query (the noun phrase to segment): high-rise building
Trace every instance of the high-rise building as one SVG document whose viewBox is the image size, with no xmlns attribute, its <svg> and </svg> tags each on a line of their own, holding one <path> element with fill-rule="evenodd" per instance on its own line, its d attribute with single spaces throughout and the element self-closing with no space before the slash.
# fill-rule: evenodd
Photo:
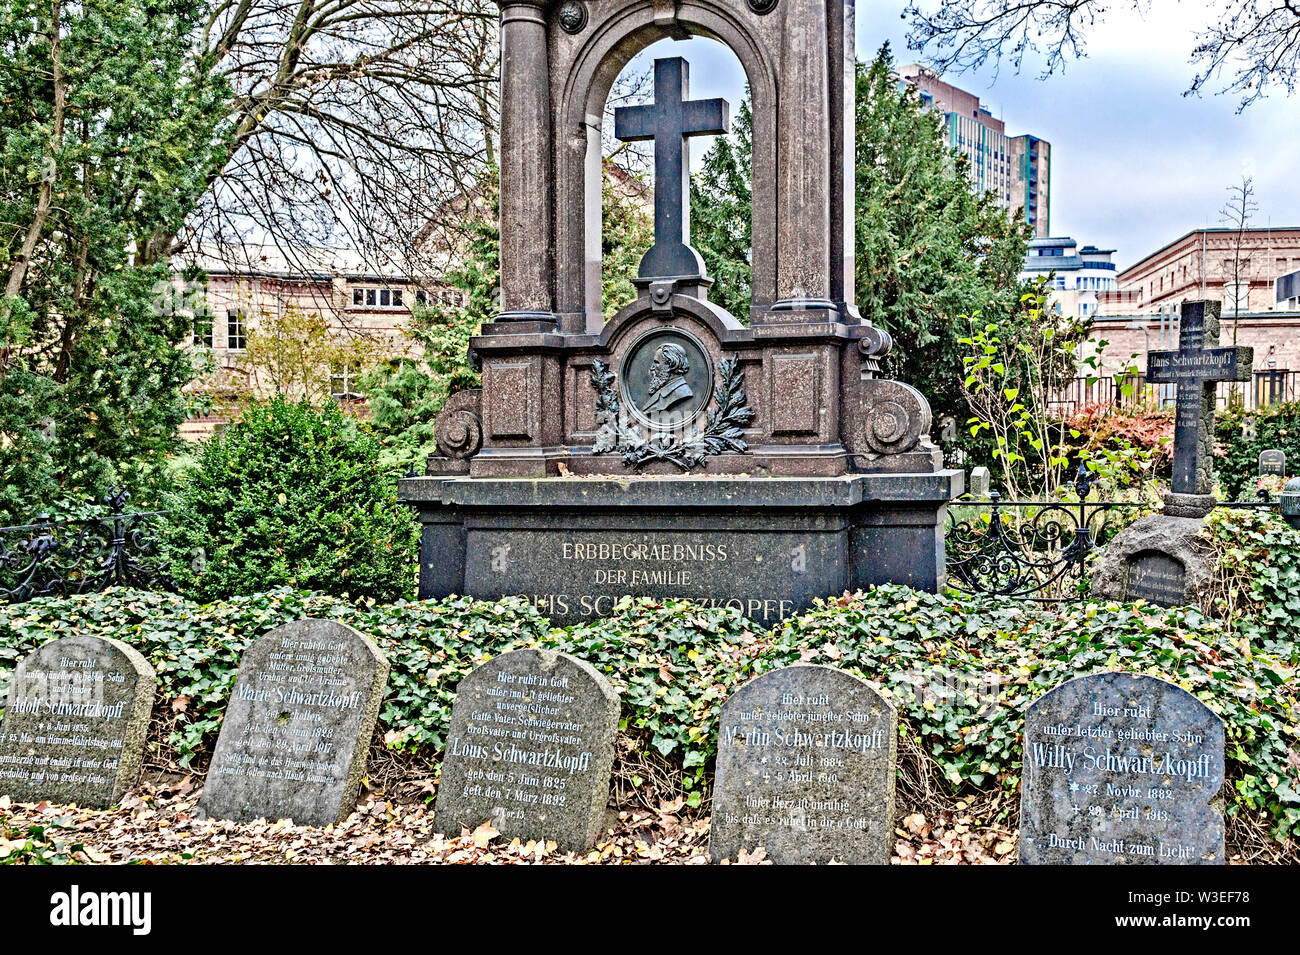
<svg viewBox="0 0 1300 955">
<path fill-rule="evenodd" d="M 1004 121 L 994 117 L 975 95 L 946 83 L 920 65 L 909 64 L 898 68 L 900 79 L 916 88 L 924 106 L 945 114 L 945 134 L 948 144 L 969 158 L 972 185 L 978 190 L 992 192 L 1004 208 L 1022 213 L 1032 228 L 1034 237 L 1047 238 L 1050 231 L 1051 143 L 1034 135 L 1007 136 Z"/>
<path fill-rule="evenodd" d="M 1101 249 L 1091 245 L 1081 246 L 1071 237 L 1049 237 L 1030 241 L 1021 278 L 1028 280 L 1050 277 L 1046 292 L 1050 306 L 1059 314 L 1082 319 L 1097 315 L 1098 295 L 1116 289 L 1116 266 L 1111 259 L 1115 249 Z"/>
</svg>

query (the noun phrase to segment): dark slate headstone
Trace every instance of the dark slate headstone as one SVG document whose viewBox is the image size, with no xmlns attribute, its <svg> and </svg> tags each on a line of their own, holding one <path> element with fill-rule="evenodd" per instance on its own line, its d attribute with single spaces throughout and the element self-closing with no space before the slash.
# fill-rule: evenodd
<svg viewBox="0 0 1300 955">
<path fill-rule="evenodd" d="M 592 845 L 600 831 L 609 794 L 615 737 L 620 713 L 619 695 L 605 678 L 585 662 L 556 651 L 526 649 L 505 653 L 478 667 L 460 683 L 450 725 L 435 808 L 435 826 L 447 835 L 488 822 L 507 839 L 554 841 L 561 851 L 580 851 Z"/>
<path fill-rule="evenodd" d="M 1284 476 L 1286 472 L 1286 457 L 1285 452 L 1279 449 L 1266 449 L 1260 453 L 1258 460 L 1259 474 L 1263 476 L 1269 475 Z"/>
<path fill-rule="evenodd" d="M 388 660 L 368 637 L 336 621 L 309 619 L 288 623 L 262 636 L 245 651 L 198 808 L 210 817 L 235 820 L 290 819 L 301 825 L 323 826 L 343 821 L 354 809 L 369 747 L 387 679 Z"/>
<path fill-rule="evenodd" d="M 1186 601 L 1186 568 L 1182 562 L 1172 555 L 1156 550 L 1147 550 L 1130 557 L 1128 564 L 1128 581 L 1127 598 L 1131 600 L 1140 598 L 1164 606 L 1174 606 Z"/>
<path fill-rule="evenodd" d="M 155 672 L 139 652 L 116 640 L 74 634 L 51 642 L 28 655 L 14 672 L 0 729 L 0 792 L 23 802 L 49 801 L 99 808 L 111 807 L 139 774 L 156 686 Z"/>
<path fill-rule="evenodd" d="M 1139 519 L 1119 533 L 1106 547 L 1093 567 L 1092 593 L 1097 597 L 1122 601 L 1142 599 L 1159 606 L 1204 606 L 1211 593 L 1214 579 L 1214 561 L 1202 542 L 1203 521 L 1198 518 L 1169 517 L 1155 513 Z"/>
<path fill-rule="evenodd" d="M 1032 703 L 1026 714 L 1020 845 L 1021 864 L 1216 864 L 1224 861 L 1224 829 L 1221 813 L 1210 804 L 1222 787 L 1224 772 L 1224 728 L 1220 718 L 1189 693 L 1156 677 L 1107 672 L 1073 679 Z"/>
<path fill-rule="evenodd" d="M 752 852 L 762 847 L 776 864 L 826 863 L 834 860 L 851 864 L 887 864 L 892 854 L 897 740 L 897 709 L 869 684 L 841 670 L 817 665 L 794 665 L 765 674 L 746 683 L 730 697 L 722 708 L 709 849 L 714 860 L 735 859 L 742 848 Z"/>
</svg>

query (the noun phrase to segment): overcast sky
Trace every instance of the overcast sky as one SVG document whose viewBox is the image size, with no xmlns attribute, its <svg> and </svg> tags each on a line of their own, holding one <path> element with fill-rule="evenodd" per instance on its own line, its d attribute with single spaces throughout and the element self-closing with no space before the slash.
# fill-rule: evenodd
<svg viewBox="0 0 1300 955">
<path fill-rule="evenodd" d="M 1145 17 L 1124 9 L 1113 12 L 1091 36 L 1088 58 L 1068 64 L 1064 73 L 1040 80 L 1041 66 L 1027 64 L 1019 76 L 1007 65 L 996 78 L 992 69 L 945 79 L 981 97 L 986 107 L 1005 120 L 1008 134 L 1033 133 L 1053 144 L 1051 233 L 1116 250 L 1121 269 L 1194 228 L 1217 225 L 1228 187 L 1248 171 L 1255 176 L 1259 226 L 1300 226 L 1300 97 L 1273 96 L 1236 115 L 1238 100 L 1232 96 L 1183 97 L 1194 71 L 1188 62 L 1194 31 L 1208 14 L 1200 3 L 1154 0 Z M 691 63 L 692 97 L 723 96 L 735 104 L 743 93 L 744 74 L 733 55 L 711 40 L 657 43 L 642 56 L 685 55 Z M 917 58 L 905 48 L 902 0 L 859 0 L 857 40 L 859 59 L 869 59 L 885 39 L 891 41 L 900 64 Z M 698 158 L 708 146 L 703 142 L 693 148 Z"/>
</svg>

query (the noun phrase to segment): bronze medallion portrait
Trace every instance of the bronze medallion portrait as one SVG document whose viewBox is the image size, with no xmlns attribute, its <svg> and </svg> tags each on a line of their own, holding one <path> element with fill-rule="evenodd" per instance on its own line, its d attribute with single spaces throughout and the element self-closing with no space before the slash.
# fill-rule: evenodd
<svg viewBox="0 0 1300 955">
<path fill-rule="evenodd" d="M 710 401 L 713 384 L 713 368 L 707 352 L 694 337 L 677 329 L 663 328 L 649 331 L 633 344 L 624 361 L 621 379 L 626 407 L 641 422 L 654 430 L 667 430 L 690 425 Z"/>
</svg>

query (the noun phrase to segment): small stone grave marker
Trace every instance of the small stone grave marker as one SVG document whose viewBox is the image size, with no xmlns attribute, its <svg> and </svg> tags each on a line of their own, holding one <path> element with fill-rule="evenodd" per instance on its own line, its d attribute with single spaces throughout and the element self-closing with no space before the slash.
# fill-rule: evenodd
<svg viewBox="0 0 1300 955">
<path fill-rule="evenodd" d="M 1212 803 L 1222 787 L 1224 770 L 1224 731 L 1221 719 L 1187 691 L 1155 677 L 1122 673 L 1104 673 L 1075 678 L 1031 703 L 1026 714 L 1020 845 L 1021 864 L 1218 864 L 1224 860 L 1223 817 Z"/>
<path fill-rule="evenodd" d="M 1266 449 L 1260 453 L 1258 460 L 1259 472 L 1261 476 L 1275 475 L 1283 477 L 1286 473 L 1286 455 L 1281 449 Z"/>
<path fill-rule="evenodd" d="M 388 672 L 387 659 L 368 637 L 337 621 L 307 619 L 283 625 L 262 636 L 245 651 L 198 808 L 209 816 L 231 820 L 290 819 L 301 825 L 322 826 L 342 822 L 354 808 Z"/>
<path fill-rule="evenodd" d="M 1159 550 L 1149 550 L 1140 552 L 1129 559 L 1126 598 L 1132 600 L 1140 598 L 1162 606 L 1171 606 L 1186 602 L 1186 569 L 1183 563 L 1174 556 Z"/>
<path fill-rule="evenodd" d="M 741 850 L 765 849 L 767 857 L 778 864 L 826 863 L 833 860 L 853 864 L 888 864 L 892 852 L 897 738 L 897 709 L 868 683 L 840 670 L 818 665 L 793 665 L 756 677 L 737 690 L 722 708 L 710 843 L 711 856 L 717 861 L 736 858 Z"/>
<path fill-rule="evenodd" d="M 50 801 L 99 808 L 111 807 L 139 774 L 156 686 L 155 672 L 139 652 L 116 640 L 86 635 L 72 635 L 49 642 L 26 657 L 13 673 L 0 732 L 0 792 L 22 802 Z"/>
<path fill-rule="evenodd" d="M 610 788 L 614 742 L 620 714 L 619 696 L 609 682 L 587 663 L 557 651 L 526 649 L 502 654 L 474 670 L 458 685 L 435 807 L 435 826 L 450 836 L 488 821 L 506 839 L 554 841 L 561 851 L 580 851 L 591 846 L 601 830 Z"/>
</svg>

